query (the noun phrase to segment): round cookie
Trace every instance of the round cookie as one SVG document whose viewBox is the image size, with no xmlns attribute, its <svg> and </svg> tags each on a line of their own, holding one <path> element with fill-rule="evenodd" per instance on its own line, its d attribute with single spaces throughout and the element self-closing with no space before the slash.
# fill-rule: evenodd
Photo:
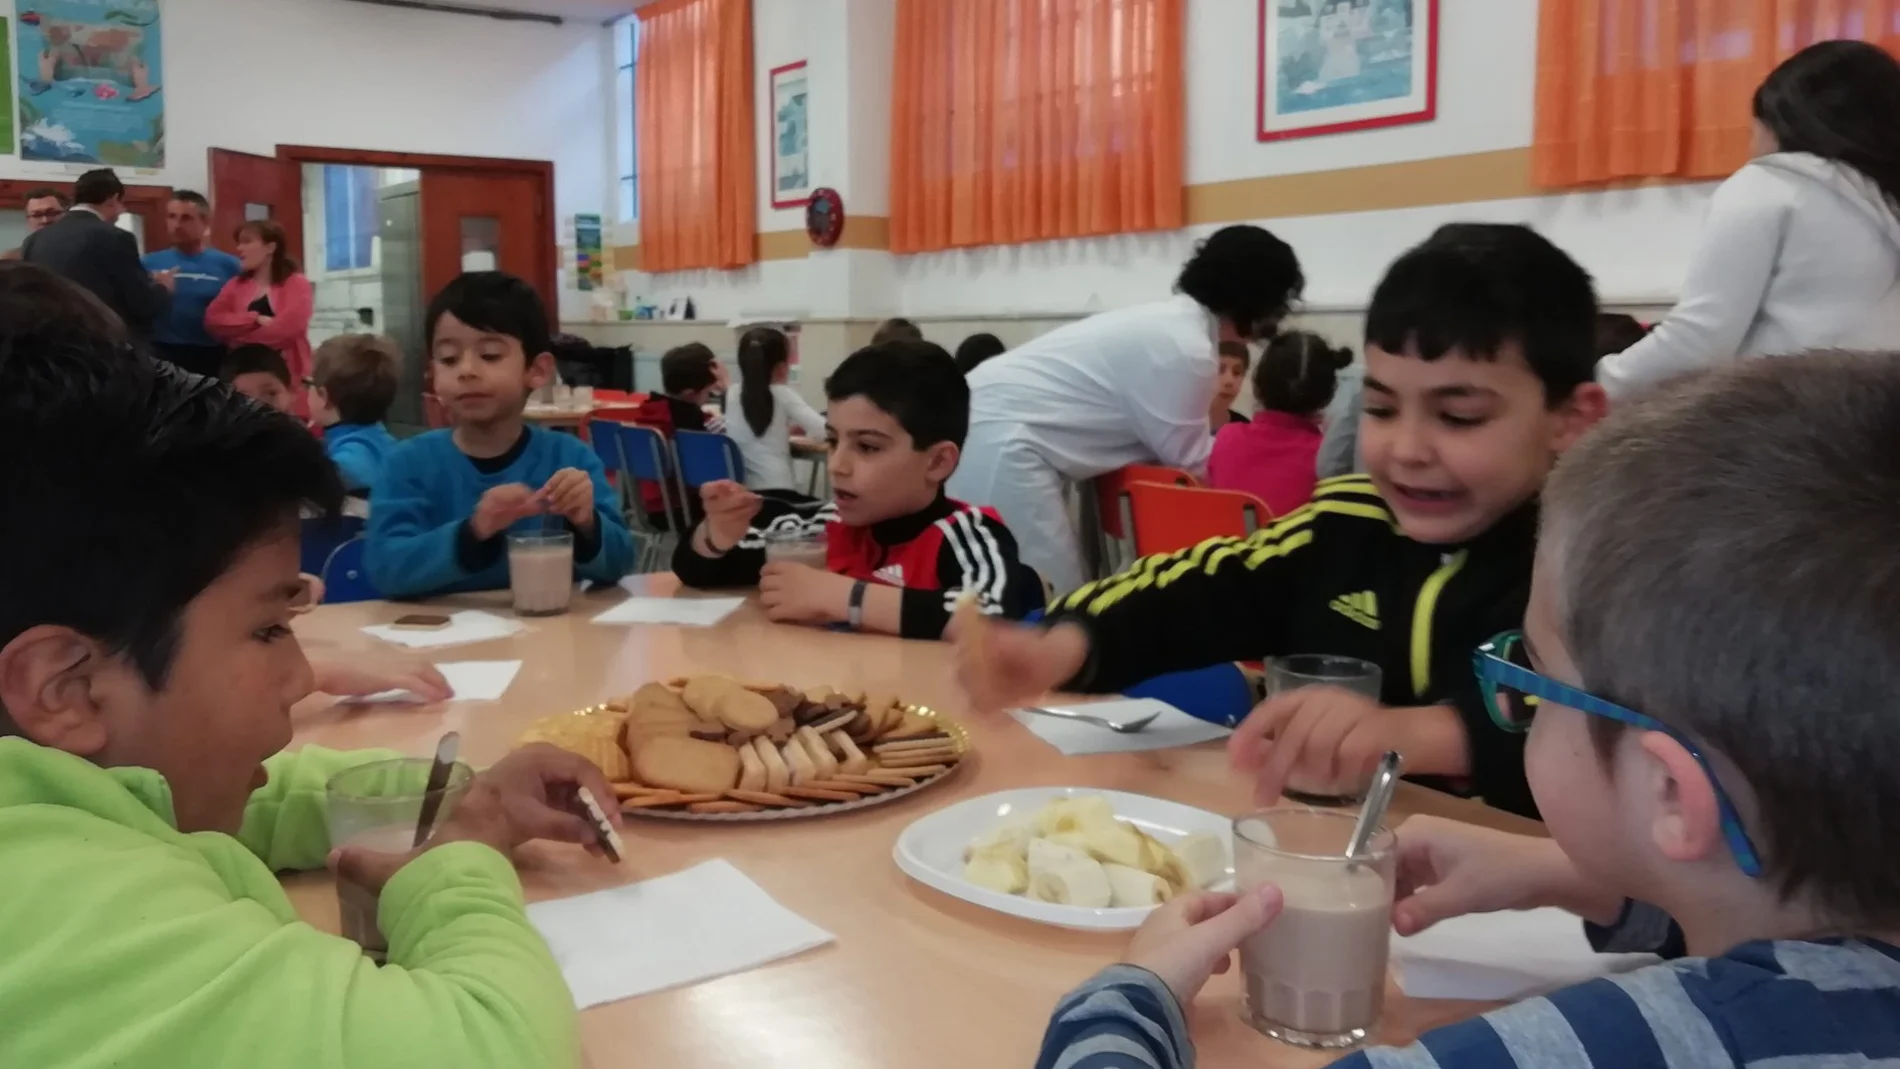
<svg viewBox="0 0 1900 1069">
<path fill-rule="evenodd" d="M 648 740 L 632 758 L 633 771 L 642 783 L 693 793 L 720 793 L 736 787 L 741 771 L 741 761 L 736 751 L 728 745 L 680 737 L 663 737 Z"/>
<path fill-rule="evenodd" d="M 712 715 L 720 722 L 738 731 L 763 732 L 772 727 L 779 719 L 779 713 L 772 701 L 760 694 L 741 688 L 732 688 L 719 696 L 712 705 Z"/>
<path fill-rule="evenodd" d="M 704 675 L 689 678 L 680 695 L 688 709 L 703 719 L 716 719 L 713 705 L 728 692 L 742 690 L 739 684 L 728 676 Z"/>
</svg>

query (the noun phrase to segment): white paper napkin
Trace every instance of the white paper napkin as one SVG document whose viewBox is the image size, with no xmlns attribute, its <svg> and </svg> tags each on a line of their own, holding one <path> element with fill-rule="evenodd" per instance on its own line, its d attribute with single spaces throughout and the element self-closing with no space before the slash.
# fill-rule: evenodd
<svg viewBox="0 0 1900 1069">
<path fill-rule="evenodd" d="M 520 669 L 522 660 L 437 663 L 436 667 L 450 683 L 453 701 L 491 701 L 500 699 Z M 338 704 L 421 703 L 424 698 L 408 690 L 390 690 L 363 696 L 343 697 Z"/>
<path fill-rule="evenodd" d="M 662 878 L 574 897 L 530 904 L 526 912 L 548 942 L 580 1009 L 744 971 L 831 943 L 835 937 L 783 907 L 730 863 L 720 858 Z"/>
<path fill-rule="evenodd" d="M 510 636 L 523 630 L 524 626 L 518 621 L 477 610 L 464 610 L 450 614 L 450 626 L 435 630 L 421 630 L 399 629 L 384 625 L 362 627 L 364 632 L 382 640 L 417 649 L 435 648 L 483 641 Z"/>
<path fill-rule="evenodd" d="M 697 598 L 674 598 L 634 596 L 594 617 L 593 622 L 600 624 L 664 624 L 709 627 L 717 624 L 743 604 L 744 599 L 737 597 Z"/>
<path fill-rule="evenodd" d="M 1579 917 L 1558 908 L 1467 915 L 1443 922 L 1413 937 L 1393 936 L 1391 954 L 1401 989 L 1410 997 L 1499 1001 L 1513 1001 L 1549 992 L 1601 976 L 1630 971 L 1657 963 L 1657 956 L 1646 954 L 1598 954 L 1589 944 Z"/>
<path fill-rule="evenodd" d="M 1086 722 L 1039 715 L 1017 710 L 1011 714 L 1033 733 L 1066 755 L 1147 751 L 1186 746 L 1227 737 L 1231 729 L 1195 718 L 1164 702 L 1154 699 L 1126 699 L 1087 704 L 1049 707 L 1083 714 L 1118 723 L 1126 723 L 1156 712 L 1160 714 L 1150 725 L 1138 733 L 1124 734 Z"/>
</svg>

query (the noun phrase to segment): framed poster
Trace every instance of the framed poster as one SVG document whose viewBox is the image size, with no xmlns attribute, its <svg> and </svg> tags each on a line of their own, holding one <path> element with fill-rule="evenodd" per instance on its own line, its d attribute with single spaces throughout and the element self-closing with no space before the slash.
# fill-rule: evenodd
<svg viewBox="0 0 1900 1069">
<path fill-rule="evenodd" d="M 166 165 L 160 8 L 155 0 L 21 0 L 18 12 L 16 67 L 19 97 L 20 157 L 67 164 L 159 169 Z"/>
<path fill-rule="evenodd" d="M 808 86 L 806 60 L 771 69 L 769 76 L 773 122 L 773 144 L 771 178 L 771 204 L 776 209 L 802 208 L 810 198 L 812 187 L 808 134 Z"/>
<path fill-rule="evenodd" d="M 1257 105 L 1257 138 L 1263 142 L 1431 121 L 1436 111 L 1439 0 L 1260 0 Z"/>
</svg>

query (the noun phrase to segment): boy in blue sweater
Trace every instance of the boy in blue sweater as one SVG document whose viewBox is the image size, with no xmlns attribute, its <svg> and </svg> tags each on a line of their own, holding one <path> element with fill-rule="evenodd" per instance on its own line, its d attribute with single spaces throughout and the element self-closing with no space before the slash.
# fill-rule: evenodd
<svg viewBox="0 0 1900 1069">
<path fill-rule="evenodd" d="M 523 280 L 501 272 L 477 272 L 461 275 L 433 299 L 426 315 L 432 384 L 451 418 L 452 429 L 434 431 L 401 443 L 385 460 L 382 480 L 373 486 L 365 559 L 372 582 L 389 597 L 414 597 L 507 587 L 506 535 L 511 528 L 537 529 L 556 516 L 575 534 L 575 576 L 610 584 L 628 571 L 634 558 L 631 537 L 613 497 L 602 466 L 591 449 L 577 438 L 528 426 L 522 417 L 529 393 L 547 382 L 554 373 L 547 314 L 538 294 Z"/>
<path fill-rule="evenodd" d="M 1870 1066 L 1900 1062 L 1900 856 L 1891 839 L 1900 814 L 1900 612 L 1900 571 L 1891 543 L 1900 522 L 1900 363 L 1894 354 L 1814 354 L 1797 359 L 1751 361 L 1673 385 L 1670 394 L 1619 411 L 1564 458 L 1549 482 L 1524 630 L 1502 634 L 1473 655 L 1484 701 L 1500 728 L 1529 732 L 1524 765 L 1552 839 L 1534 839 L 1417 818 L 1401 826 L 1396 928 L 1406 935 L 1457 914 L 1553 905 L 1578 914 L 1600 950 L 1657 952 L 1671 961 L 1587 982 L 1427 1033 L 1407 1049 L 1372 1048 L 1337 1063 L 1347 1069 L 1462 1069 Z M 1050 1069 L 1174 1069 L 1194 1062 L 1181 1008 L 1243 939 L 1273 922 L 1280 896 L 1269 887 L 1246 897 L 1199 896 L 1163 906 L 1135 941 L 1129 965 L 1108 970 L 1058 1006 L 1039 1064 Z"/>
<path fill-rule="evenodd" d="M 398 389 L 401 354 L 393 340 L 380 335 L 348 334 L 326 340 L 314 353 L 310 395 L 312 421 L 322 428 L 326 452 L 337 467 L 348 493 L 366 495 L 381 475 L 386 456 L 398 443 L 382 423 Z"/>
</svg>

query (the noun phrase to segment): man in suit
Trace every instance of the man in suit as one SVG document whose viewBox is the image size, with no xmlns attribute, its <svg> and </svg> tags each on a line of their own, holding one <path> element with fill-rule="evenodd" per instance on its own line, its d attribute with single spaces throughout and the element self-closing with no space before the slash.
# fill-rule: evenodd
<svg viewBox="0 0 1900 1069">
<path fill-rule="evenodd" d="M 142 265 L 134 236 L 114 225 L 124 212 L 125 186 L 111 169 L 98 169 L 82 175 L 75 186 L 73 207 L 54 223 L 29 235 L 22 249 L 25 261 L 44 266 L 91 290 L 119 315 L 132 335 L 143 338 L 149 336 L 154 321 L 166 308 L 173 284 L 172 272 L 148 273 Z"/>
</svg>

